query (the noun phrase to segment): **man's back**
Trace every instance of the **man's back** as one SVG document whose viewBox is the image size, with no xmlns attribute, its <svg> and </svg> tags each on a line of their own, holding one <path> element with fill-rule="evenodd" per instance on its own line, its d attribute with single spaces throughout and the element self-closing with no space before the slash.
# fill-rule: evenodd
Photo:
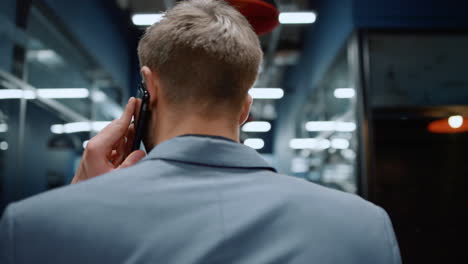
<svg viewBox="0 0 468 264">
<path fill-rule="evenodd" d="M 271 263 L 400 263 L 398 248 L 389 219 L 383 210 L 353 195 L 327 189 L 305 181 L 277 174 L 262 159 L 256 152 L 243 145 L 223 139 L 194 136 L 183 136 L 166 141 L 154 149 L 145 160 L 130 168 L 116 171 L 85 182 L 40 195 L 9 207 L 0 227 L 0 263 Z"/>
</svg>

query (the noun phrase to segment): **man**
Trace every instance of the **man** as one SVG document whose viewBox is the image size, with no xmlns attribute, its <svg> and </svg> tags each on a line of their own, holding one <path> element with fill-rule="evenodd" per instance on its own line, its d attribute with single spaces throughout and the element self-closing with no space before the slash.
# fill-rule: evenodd
<svg viewBox="0 0 468 264">
<path fill-rule="evenodd" d="M 167 13 L 161 22 L 149 28 L 140 42 L 138 49 L 142 72 L 150 97 L 150 117 L 143 143 L 150 152 L 145 158 L 142 150 L 129 154 L 134 131 L 130 123 L 136 107 L 135 99 L 130 99 L 121 118 L 113 122 L 89 142 L 72 185 L 10 205 L 4 214 L 0 229 L 0 263 L 323 263 L 400 263 L 399 251 L 389 218 L 382 209 L 353 195 L 331 190 L 302 180 L 277 174 L 255 151 L 239 143 L 239 127 L 247 118 L 252 99 L 247 92 L 256 79 L 262 55 L 258 39 L 243 16 L 224 2 L 209 0 L 193 0 L 179 3 Z"/>
</svg>

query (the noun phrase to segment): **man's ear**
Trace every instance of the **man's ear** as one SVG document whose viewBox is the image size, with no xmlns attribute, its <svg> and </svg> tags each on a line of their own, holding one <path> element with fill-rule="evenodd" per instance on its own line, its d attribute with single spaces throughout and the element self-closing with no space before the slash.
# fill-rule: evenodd
<svg viewBox="0 0 468 264">
<path fill-rule="evenodd" d="M 160 89 L 160 84 L 159 79 L 157 73 L 153 72 L 149 67 L 145 66 L 144 65 L 141 69 L 141 73 L 142 77 L 143 78 L 147 89 L 150 96 L 150 100 L 149 107 L 155 106 L 159 95 Z"/>
<path fill-rule="evenodd" d="M 244 124 L 247 120 L 249 116 L 251 106 L 253 102 L 253 99 L 251 95 L 249 94 L 247 94 L 247 96 L 244 101 L 243 105 L 242 110 L 239 121 L 239 125 L 240 125 Z"/>
</svg>

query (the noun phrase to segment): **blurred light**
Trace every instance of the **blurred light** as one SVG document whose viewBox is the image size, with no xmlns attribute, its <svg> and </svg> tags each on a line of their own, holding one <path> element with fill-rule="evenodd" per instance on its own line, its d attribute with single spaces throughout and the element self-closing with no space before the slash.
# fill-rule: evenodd
<svg viewBox="0 0 468 264">
<path fill-rule="evenodd" d="M 307 138 L 294 138 L 296 139 L 291 139 L 289 144 L 290 148 L 295 149 L 310 149 L 321 150 L 328 149 L 330 146 L 330 141 L 327 139 Z"/>
<path fill-rule="evenodd" d="M 63 124 L 55 124 L 51 126 L 51 132 L 55 134 L 69 133 L 84 132 L 96 131 L 97 132 L 101 131 L 104 127 L 111 123 L 109 122 L 111 121 L 96 121 L 92 122 L 78 122 Z"/>
<path fill-rule="evenodd" d="M 316 20 L 316 14 L 313 12 L 281 12 L 279 16 L 279 22 L 282 24 L 310 24 L 315 22 Z"/>
<path fill-rule="evenodd" d="M 64 133 L 64 125 L 60 124 L 55 124 L 50 127 L 52 128 L 50 128 L 52 133 L 56 134 L 60 134 Z"/>
<path fill-rule="evenodd" d="M 301 157 L 296 157 L 292 159 L 291 166 L 291 171 L 294 173 L 304 173 L 309 171 L 309 164 L 308 159 Z"/>
<path fill-rule="evenodd" d="M 33 60 L 45 65 L 50 66 L 55 68 L 56 67 L 63 64 L 64 62 L 60 55 L 57 54 L 54 50 L 48 49 L 41 49 L 39 50 L 28 50 L 27 55 L 28 60 Z"/>
<path fill-rule="evenodd" d="M 92 127 L 93 131 L 97 131 L 97 132 L 102 130 L 103 129 L 112 122 L 110 121 L 95 121 L 93 122 L 92 123 Z"/>
<path fill-rule="evenodd" d="M 284 92 L 283 89 L 279 88 L 253 88 L 249 90 L 249 94 L 251 95 L 253 99 L 279 99 L 283 97 L 284 96 Z"/>
<path fill-rule="evenodd" d="M 1 143 L 0 141 L 0 150 L 5 150 L 3 151 L 7 150 L 9 145 L 8 144 L 6 141 L 2 141 Z"/>
<path fill-rule="evenodd" d="M 8 131 L 8 125 L 5 123 L 1 123 L 0 126 L 0 133 L 3 133 Z"/>
<path fill-rule="evenodd" d="M 351 132 L 352 132 L 356 130 L 356 124 L 352 122 L 332 121 L 310 121 L 305 124 L 305 126 L 306 130 L 311 132 L 326 131 Z"/>
<path fill-rule="evenodd" d="M 452 116 L 448 118 L 448 123 L 450 127 L 456 129 L 456 128 L 460 128 L 463 125 L 464 121 L 462 116 L 460 115 L 455 115 L 457 116 Z"/>
<path fill-rule="evenodd" d="M 249 138 L 244 141 L 244 145 L 248 146 L 254 149 L 262 149 L 264 147 L 264 143 L 263 139 L 257 138 Z"/>
<path fill-rule="evenodd" d="M 331 145 L 330 140 L 326 139 L 322 139 L 321 141 L 320 139 L 317 149 L 320 150 L 324 150 L 330 148 Z"/>
<path fill-rule="evenodd" d="M 251 121 L 253 122 L 249 122 L 243 125 L 242 130 L 242 131 L 247 132 L 267 132 L 271 130 L 271 125 L 269 122 L 263 121 Z"/>
<path fill-rule="evenodd" d="M 134 25 L 141 26 L 150 26 L 158 22 L 162 19 L 164 14 L 160 13 L 161 14 L 136 14 L 132 16 L 132 21 Z"/>
<path fill-rule="evenodd" d="M 356 158 L 356 154 L 354 150 L 350 149 L 344 149 L 340 151 L 342 152 L 340 153 L 344 156 L 343 157 L 349 160 L 354 160 Z"/>
<path fill-rule="evenodd" d="M 76 122 L 72 123 L 68 123 L 63 125 L 63 132 L 68 134 L 69 133 L 84 132 L 91 131 L 91 123 L 89 122 Z"/>
<path fill-rule="evenodd" d="M 48 61 L 53 60 L 55 59 L 57 55 L 56 54 L 53 50 L 47 49 L 43 49 L 45 50 L 39 50 L 35 51 L 35 55 L 38 60 L 43 61 Z"/>
<path fill-rule="evenodd" d="M 97 91 L 93 91 L 91 97 L 94 102 L 101 102 L 105 101 L 107 97 L 105 93 L 99 90 L 95 90 Z"/>
<path fill-rule="evenodd" d="M 341 98 L 353 98 L 355 95 L 355 89 L 351 88 L 337 88 L 336 90 L 335 88 L 334 95 L 337 98 L 343 99 Z"/>
<path fill-rule="evenodd" d="M 36 97 L 36 92 L 32 90 L 24 90 L 23 93 L 24 98 L 27 99 L 35 99 Z"/>
<path fill-rule="evenodd" d="M 46 88 L 47 89 L 28 90 L 12 89 L 0 90 L 0 99 L 22 99 L 20 98 L 29 99 L 36 99 L 37 96 L 44 98 L 54 99 L 77 98 L 85 98 L 89 97 L 89 90 L 85 88 L 56 88 L 58 89 L 50 88 L 52 89 Z"/>
<path fill-rule="evenodd" d="M 40 88 L 42 89 L 37 89 L 37 93 L 39 97 L 54 99 L 81 98 L 85 98 L 89 97 L 89 90 L 85 88 Z"/>
<path fill-rule="evenodd" d="M 331 140 L 331 147 L 337 149 L 348 149 L 350 144 L 348 140 L 340 138 L 336 138 Z"/>
<path fill-rule="evenodd" d="M 306 123 L 305 127 L 307 131 L 333 131 L 335 128 L 335 122 L 333 121 L 311 121 Z"/>
<path fill-rule="evenodd" d="M 295 149 L 302 149 L 315 148 L 317 144 L 317 139 L 313 138 L 299 138 L 295 139 L 291 139 L 289 144 L 290 148 Z"/>
<path fill-rule="evenodd" d="M 355 131 L 357 127 L 355 123 L 351 122 L 336 122 L 335 125 L 335 130 L 339 132 L 351 132 Z"/>
<path fill-rule="evenodd" d="M 35 91 L 31 90 L 10 89 L 5 89 L 7 90 L 0 90 L 0 99 L 23 99 L 21 98 L 30 99 L 35 99 L 36 97 Z"/>
<path fill-rule="evenodd" d="M 89 141 L 90 140 L 85 140 L 87 141 L 84 141 L 82 145 L 83 147 L 83 149 L 85 149 Z"/>
</svg>

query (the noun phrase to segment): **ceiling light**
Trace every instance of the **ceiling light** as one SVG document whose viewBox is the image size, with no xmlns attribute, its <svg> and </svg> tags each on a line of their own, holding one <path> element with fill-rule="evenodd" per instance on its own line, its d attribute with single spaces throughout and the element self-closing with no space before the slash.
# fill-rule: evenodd
<svg viewBox="0 0 468 264">
<path fill-rule="evenodd" d="M 355 131 L 357 127 L 355 123 L 351 122 L 336 122 L 335 125 L 335 130 L 339 132 L 351 132 Z"/>
<path fill-rule="evenodd" d="M 9 89 L 4 90 L 0 90 L 0 99 L 22 99 L 20 98 L 29 99 L 34 99 L 38 96 L 42 98 L 55 99 L 66 99 L 85 98 L 89 97 L 89 90 L 85 88 L 40 88 L 42 89 L 31 90 Z"/>
<path fill-rule="evenodd" d="M 31 90 L 10 89 L 4 89 L 6 90 L 0 90 L 0 99 L 23 99 L 21 98 L 30 99 L 35 99 L 36 97 L 35 91 Z"/>
<path fill-rule="evenodd" d="M 141 26 L 150 26 L 158 22 L 162 19 L 164 14 L 160 13 L 161 14 L 136 14 L 132 16 L 132 21 L 134 25 Z"/>
<path fill-rule="evenodd" d="M 94 102 L 102 102 L 106 100 L 107 98 L 106 94 L 103 92 L 99 90 L 95 90 L 94 92 L 93 90 L 91 97 Z"/>
<path fill-rule="evenodd" d="M 262 149 L 264 146 L 265 145 L 263 139 L 257 138 L 249 138 L 244 141 L 244 145 L 248 146 L 254 149 Z"/>
<path fill-rule="evenodd" d="M 8 125 L 5 123 L 0 123 L 0 133 L 3 133 L 8 131 Z"/>
<path fill-rule="evenodd" d="M 9 144 L 8 146 L 8 142 L 4 141 L 3 141 L 1 142 L 0 143 L 0 150 L 5 150 L 3 151 L 8 150 Z"/>
<path fill-rule="evenodd" d="M 310 121 L 305 124 L 305 127 L 307 131 L 334 131 L 335 127 L 335 122 L 333 121 Z"/>
<path fill-rule="evenodd" d="M 463 125 L 464 121 L 462 116 L 460 115 L 455 115 L 457 116 L 452 116 L 448 118 L 448 123 L 450 127 L 456 129 L 456 128 L 460 128 Z"/>
<path fill-rule="evenodd" d="M 104 127 L 111 123 L 110 121 L 95 121 L 93 122 L 77 122 L 62 124 L 56 124 L 52 125 L 50 129 L 52 133 L 57 134 L 58 134 L 67 133 L 65 134 L 80 132 L 88 132 L 93 131 L 97 132 L 101 131 Z"/>
<path fill-rule="evenodd" d="M 337 98 L 343 99 L 346 98 L 353 98 L 355 95 L 355 89 L 351 88 L 336 88 L 334 92 L 334 96 Z"/>
<path fill-rule="evenodd" d="M 36 92 L 32 90 L 24 90 L 23 93 L 23 97 L 26 99 L 36 99 Z"/>
<path fill-rule="evenodd" d="M 45 98 L 56 99 L 70 99 L 81 98 L 85 98 L 89 97 L 89 90 L 85 88 L 41 88 L 36 90 L 39 97 Z"/>
<path fill-rule="evenodd" d="M 249 90 L 249 94 L 251 95 L 253 99 L 279 99 L 283 97 L 284 96 L 284 92 L 283 89 L 279 88 L 253 88 Z"/>
<path fill-rule="evenodd" d="M 348 140 L 340 138 L 336 138 L 331 140 L 331 147 L 337 149 L 348 149 L 350 144 Z"/>
<path fill-rule="evenodd" d="M 290 148 L 295 149 L 310 149 L 321 150 L 328 149 L 330 146 L 330 142 L 328 139 L 308 138 L 294 138 L 296 139 L 291 139 L 289 143 Z"/>
<path fill-rule="evenodd" d="M 249 122 L 243 125 L 242 130 L 242 131 L 247 132 L 267 132 L 271 130 L 271 125 L 269 122 L 263 121 L 251 121 L 253 122 Z"/>
<path fill-rule="evenodd" d="M 93 131 L 97 131 L 97 132 L 102 130 L 103 129 L 112 122 L 110 121 L 93 121 L 95 122 L 90 122 L 92 123 L 92 127 Z"/>
<path fill-rule="evenodd" d="M 356 130 L 356 124 L 352 122 L 332 121 L 310 121 L 305 124 L 305 126 L 306 130 L 312 132 L 329 131 L 348 132 L 352 132 Z"/>
<path fill-rule="evenodd" d="M 53 50 L 49 49 L 43 49 L 39 50 L 29 50 L 27 54 L 28 59 L 35 60 L 43 64 L 45 64 L 49 66 L 55 66 L 59 65 L 63 63 L 63 59 Z"/>
<path fill-rule="evenodd" d="M 316 20 L 316 14 L 313 12 L 281 12 L 279 16 L 279 22 L 282 24 L 310 24 L 315 22 Z"/>
</svg>

